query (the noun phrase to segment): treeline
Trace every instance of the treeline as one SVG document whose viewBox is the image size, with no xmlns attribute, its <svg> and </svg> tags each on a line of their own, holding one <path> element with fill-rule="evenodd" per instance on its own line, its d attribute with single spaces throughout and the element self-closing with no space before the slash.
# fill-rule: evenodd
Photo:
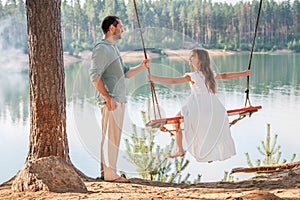
<svg viewBox="0 0 300 200">
<path fill-rule="evenodd" d="M 200 0 L 137 0 L 138 11 L 142 29 L 146 31 L 145 35 L 158 34 L 157 38 L 151 41 L 151 46 L 169 47 L 174 49 L 183 48 L 188 48 L 187 44 L 200 45 L 208 49 L 213 48 L 228 50 L 250 50 L 252 45 L 256 21 L 259 5 L 259 0 L 254 0 L 251 2 L 239 2 L 235 4 L 221 3 L 213 3 L 212 1 Z M 62 0 L 62 30 L 64 50 L 74 54 L 84 50 L 91 50 L 96 41 L 102 39 L 102 32 L 100 26 L 102 18 L 107 15 L 117 15 L 122 19 L 125 31 L 129 33 L 125 42 L 121 43 L 121 47 L 129 48 L 126 43 L 140 40 L 136 30 L 138 29 L 133 0 L 86 0 L 83 2 L 79 0 Z M 263 2 L 255 46 L 255 51 L 270 51 L 280 49 L 289 49 L 300 53 L 300 0 L 277 2 L 273 0 L 263 0 Z M 7 0 L 5 4 L 0 0 L 0 18 L 1 22 L 0 35 L 2 48 L 13 46 L 17 48 L 22 48 L 27 52 L 26 12 L 24 0 Z M 132 47 L 137 49 L 140 43 Z"/>
</svg>

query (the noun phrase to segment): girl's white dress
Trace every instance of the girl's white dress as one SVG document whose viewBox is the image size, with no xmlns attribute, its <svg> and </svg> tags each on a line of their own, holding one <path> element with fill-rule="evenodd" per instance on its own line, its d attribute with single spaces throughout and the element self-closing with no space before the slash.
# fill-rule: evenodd
<svg viewBox="0 0 300 200">
<path fill-rule="evenodd" d="M 190 82 L 191 94 L 188 98 L 186 104 L 181 108 L 181 113 L 184 117 L 184 131 L 183 136 L 187 145 L 187 149 L 195 158 L 199 162 L 204 162 L 220 160 L 225 160 L 236 154 L 235 147 L 230 130 L 227 112 L 223 105 L 215 94 L 209 93 L 205 83 L 205 78 L 201 72 L 194 72 L 186 74 L 191 77 L 192 82 Z"/>
</svg>

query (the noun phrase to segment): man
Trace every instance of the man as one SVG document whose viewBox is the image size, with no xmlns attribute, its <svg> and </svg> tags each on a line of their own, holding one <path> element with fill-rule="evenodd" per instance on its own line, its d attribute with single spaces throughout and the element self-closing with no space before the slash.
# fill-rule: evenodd
<svg viewBox="0 0 300 200">
<path fill-rule="evenodd" d="M 108 16 L 103 19 L 101 27 L 105 37 L 94 47 L 92 55 L 92 62 L 89 71 L 91 81 L 100 94 L 98 100 L 102 116 L 102 130 L 101 153 L 101 166 L 102 170 L 101 175 L 105 181 L 118 182 L 130 182 L 124 177 L 119 176 L 116 172 L 116 166 L 122 130 L 126 100 L 125 93 L 125 77 L 130 78 L 149 68 L 149 60 L 145 59 L 141 64 L 133 68 L 129 68 L 125 66 L 120 55 L 120 53 L 115 43 L 120 39 L 123 32 L 123 26 L 121 20 L 115 16 Z"/>
</svg>

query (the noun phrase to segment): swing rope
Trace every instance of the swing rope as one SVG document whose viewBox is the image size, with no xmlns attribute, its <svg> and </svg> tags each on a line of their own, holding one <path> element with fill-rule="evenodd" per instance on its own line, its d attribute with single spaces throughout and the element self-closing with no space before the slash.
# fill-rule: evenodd
<svg viewBox="0 0 300 200">
<path fill-rule="evenodd" d="M 259 21 L 261 10 L 262 4 L 262 0 L 260 0 L 259 8 L 257 17 L 256 22 L 254 34 L 254 38 L 253 38 L 251 51 L 249 60 L 248 69 L 249 70 L 250 70 L 252 61 L 253 54 L 255 43 L 258 27 Z M 247 86 L 245 91 L 246 95 L 245 105 L 246 107 L 248 102 L 249 106 L 251 106 L 249 95 L 250 76 L 247 76 Z"/>
<path fill-rule="evenodd" d="M 252 59 L 254 50 L 255 43 L 258 27 L 261 10 L 262 4 L 262 0 L 260 0 L 260 2 L 257 16 L 256 23 L 255 27 L 254 36 L 252 43 L 251 51 L 248 66 L 248 70 L 252 69 L 251 68 Z M 244 118 L 248 115 L 249 115 L 249 118 L 252 114 L 258 110 L 251 110 L 253 111 L 244 112 L 246 113 L 241 113 L 238 118 L 233 120 L 233 121 L 229 123 L 231 127 L 233 125 Z M 250 76 L 247 76 L 247 83 L 245 92 L 246 96 L 245 102 L 245 106 L 246 108 L 247 104 L 251 107 L 251 104 L 249 96 L 249 90 L 250 80 Z"/>
<path fill-rule="evenodd" d="M 149 80 L 151 88 L 152 97 L 152 101 L 154 109 L 155 120 L 152 120 L 145 125 L 148 126 L 159 128 L 163 132 L 168 132 L 172 135 L 174 130 L 170 130 L 164 127 L 164 124 L 168 124 L 169 122 L 168 120 L 164 119 L 161 118 L 160 110 L 158 105 L 158 101 L 156 95 L 155 87 L 153 82 Z M 261 106 L 256 106 L 252 107 L 249 96 L 250 78 L 250 76 L 247 76 L 247 83 L 245 93 L 246 93 L 245 108 L 241 111 L 239 111 L 239 117 L 228 124 L 231 126 L 247 116 L 247 115 L 251 116 L 253 113 L 258 111 L 258 109 L 261 109 Z M 258 27 L 261 10 L 262 4 L 262 0 L 260 0 L 260 2 L 257 17 L 255 26 L 254 37 L 252 43 L 251 51 L 248 66 L 248 70 L 252 69 L 251 68 L 252 59 L 254 50 L 255 43 Z M 143 38 L 142 31 L 139 18 L 136 4 L 136 0 L 133 0 L 135 9 L 136 16 L 138 24 L 140 31 L 140 35 L 142 43 L 145 59 L 147 59 L 147 56 Z M 174 117 L 176 118 L 175 122 L 173 121 L 175 120 L 169 120 L 172 121 L 171 123 L 179 123 L 182 118 Z M 157 109 L 160 119 L 156 120 L 156 109 Z M 231 110 L 227 111 L 228 114 L 233 113 L 235 113 L 236 110 Z M 150 69 L 148 69 L 148 73 L 150 74 Z M 250 107 L 246 108 L 248 103 Z M 242 109 L 237 109 L 237 110 L 241 110 Z"/>
<path fill-rule="evenodd" d="M 155 88 L 153 81 L 151 81 L 149 80 L 151 91 L 152 97 L 152 101 L 154 113 L 154 117 L 156 120 L 157 113 L 156 115 L 156 110 L 157 110 L 159 118 L 161 118 L 160 107 L 159 109 Z M 143 36 L 141 27 L 138 12 L 136 2 L 136 0 L 133 0 L 136 16 L 139 28 L 140 36 L 141 37 L 142 45 L 143 50 L 145 59 L 147 59 L 146 49 L 145 48 Z M 150 70 L 148 67 L 148 72 L 150 75 Z"/>
</svg>

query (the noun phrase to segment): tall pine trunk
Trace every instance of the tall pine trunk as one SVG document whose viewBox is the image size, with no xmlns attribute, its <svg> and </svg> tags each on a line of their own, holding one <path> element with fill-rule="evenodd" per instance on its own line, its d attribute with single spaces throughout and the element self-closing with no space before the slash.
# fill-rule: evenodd
<svg viewBox="0 0 300 200">
<path fill-rule="evenodd" d="M 86 192 L 87 190 L 85 185 L 72 164 L 69 157 L 69 150 L 66 129 L 66 108 L 65 87 L 64 83 L 65 79 L 63 59 L 63 54 L 61 30 L 61 0 L 26 0 L 28 32 L 30 82 L 30 128 L 29 149 L 26 161 L 23 167 L 18 173 L 12 185 L 12 190 L 17 191 L 33 191 L 46 190 L 56 192 Z"/>
<path fill-rule="evenodd" d="M 60 0 L 51 1 L 43 0 L 36 1 L 32 0 L 27 0 L 26 4 L 27 10 L 28 37 L 29 55 L 30 83 L 30 132 L 29 151 L 27 156 L 27 160 L 35 159 L 49 156 L 51 155 L 60 157 L 69 162 L 69 151 L 66 130 L 66 108 L 65 87 L 64 83 L 65 79 L 63 57 L 63 53 L 61 31 L 60 8 Z"/>
</svg>

